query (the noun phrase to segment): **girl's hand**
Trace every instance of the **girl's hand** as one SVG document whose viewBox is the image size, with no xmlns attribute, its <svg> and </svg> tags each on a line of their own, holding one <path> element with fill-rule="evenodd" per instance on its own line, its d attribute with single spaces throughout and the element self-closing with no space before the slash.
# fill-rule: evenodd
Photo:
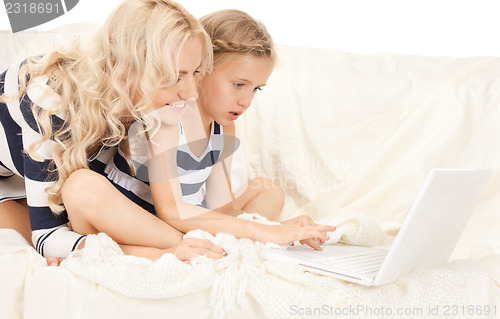
<svg viewBox="0 0 500 319">
<path fill-rule="evenodd" d="M 164 250 L 164 252 L 168 252 L 174 254 L 179 260 L 184 261 L 188 261 L 198 256 L 205 255 L 210 258 L 218 259 L 223 257 L 228 254 L 220 247 L 214 244 L 210 241 L 206 239 L 188 238 L 184 238 L 181 242 L 170 248 Z"/>
<path fill-rule="evenodd" d="M 289 225 L 302 226 L 306 226 L 319 225 L 314 222 L 310 216 L 305 215 L 301 215 L 292 219 L 281 222 L 281 224 Z M 321 246 L 318 244 L 322 244 L 326 241 L 321 238 L 309 238 L 304 240 L 300 240 L 301 245 L 302 244 L 306 244 L 313 248 L 317 250 L 322 250 Z M 335 226 L 332 226 L 334 230 L 329 230 L 331 231 L 335 230 Z"/>
<path fill-rule="evenodd" d="M 316 225 L 310 216 L 304 215 L 300 215 L 300 216 L 281 222 L 281 224 L 285 224 L 301 226 L 305 226 Z"/>
<path fill-rule="evenodd" d="M 264 227 L 256 239 L 263 242 L 272 242 L 278 244 L 287 245 L 292 243 L 297 240 L 304 244 L 306 244 L 317 250 L 323 250 L 318 243 L 323 243 L 330 239 L 326 232 L 335 231 L 335 226 L 321 225 L 314 223 L 310 217 L 304 215 L 281 223 L 281 225 L 263 225 Z"/>
</svg>

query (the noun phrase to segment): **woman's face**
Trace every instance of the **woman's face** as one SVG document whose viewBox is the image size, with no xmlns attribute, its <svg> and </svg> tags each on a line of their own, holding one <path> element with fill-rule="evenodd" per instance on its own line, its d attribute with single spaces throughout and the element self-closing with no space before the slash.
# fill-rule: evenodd
<svg viewBox="0 0 500 319">
<path fill-rule="evenodd" d="M 153 102 L 153 107 L 159 113 L 163 123 L 170 124 L 176 124 L 181 118 L 187 105 L 187 100 L 196 100 L 198 97 L 198 85 L 199 81 L 198 74 L 202 59 L 202 47 L 200 39 L 196 37 L 189 37 L 183 44 L 180 49 L 179 66 L 179 77 L 176 83 L 172 86 L 160 88 L 154 97 Z M 137 102 L 141 94 L 137 93 L 134 102 Z"/>
<path fill-rule="evenodd" d="M 274 67 L 274 62 L 269 58 L 246 55 L 232 54 L 219 64 L 214 66 L 214 70 L 203 78 L 200 93 L 200 101 L 201 111 L 208 119 L 213 120 L 224 126 L 232 124 L 250 105 L 256 92 L 260 90 L 266 83 Z"/>
</svg>

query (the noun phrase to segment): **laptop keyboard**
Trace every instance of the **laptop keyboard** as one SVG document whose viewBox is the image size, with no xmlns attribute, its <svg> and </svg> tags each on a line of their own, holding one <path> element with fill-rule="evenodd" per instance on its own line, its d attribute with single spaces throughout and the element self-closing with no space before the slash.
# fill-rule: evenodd
<svg viewBox="0 0 500 319">
<path fill-rule="evenodd" d="M 375 250 L 371 251 L 368 251 L 354 255 L 348 256 L 337 256 L 323 257 L 310 261 L 327 266 L 343 269 L 363 274 L 366 274 L 378 271 L 380 268 L 387 254 L 387 251 Z"/>
</svg>

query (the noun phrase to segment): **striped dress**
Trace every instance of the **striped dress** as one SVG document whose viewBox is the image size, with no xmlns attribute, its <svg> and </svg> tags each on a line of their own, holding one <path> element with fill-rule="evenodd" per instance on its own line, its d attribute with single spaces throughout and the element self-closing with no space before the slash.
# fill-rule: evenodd
<svg viewBox="0 0 500 319">
<path fill-rule="evenodd" d="M 179 139 L 176 153 L 177 155 L 177 171 L 181 188 L 183 202 L 189 203 L 197 206 L 206 207 L 206 182 L 214 166 L 221 154 L 224 146 L 223 129 L 219 124 L 214 121 L 211 125 L 211 130 L 207 147 L 199 157 L 193 154 L 189 147 L 181 121 L 179 124 Z M 131 171 L 122 151 L 120 149 L 115 154 L 112 161 L 108 163 L 105 169 L 105 173 L 110 181 L 127 197 L 151 213 L 156 215 L 151 192 L 148 181 L 131 176 Z"/>
<path fill-rule="evenodd" d="M 64 258 L 78 246 L 85 236 L 73 232 L 67 225 L 68 221 L 66 212 L 56 216 L 49 207 L 46 188 L 54 185 L 58 177 L 52 157 L 52 151 L 57 143 L 51 139 L 46 141 L 34 152 L 42 161 L 33 160 L 25 151 L 34 143 L 42 139 L 34 117 L 32 109 L 33 102 L 43 109 L 50 109 L 58 100 L 59 96 L 50 90 L 47 84 L 47 78 L 41 77 L 32 80 L 23 98 L 6 103 L 0 103 L 0 202 L 11 199 L 27 198 L 29 215 L 32 232 L 32 240 L 38 252 L 45 256 L 54 256 Z M 19 89 L 19 83 L 18 78 L 21 61 L 0 75 L 0 93 L 9 96 L 17 96 Z M 102 148 L 98 154 L 89 159 L 89 166 L 92 170 L 103 174 L 105 166 L 115 152 L 117 148 Z M 52 115 L 51 122 L 55 130 L 64 124 L 65 114 Z"/>
</svg>

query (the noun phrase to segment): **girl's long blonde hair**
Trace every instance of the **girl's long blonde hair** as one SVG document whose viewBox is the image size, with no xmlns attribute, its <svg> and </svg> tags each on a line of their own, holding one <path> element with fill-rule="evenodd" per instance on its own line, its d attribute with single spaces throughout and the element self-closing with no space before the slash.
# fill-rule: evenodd
<svg viewBox="0 0 500 319">
<path fill-rule="evenodd" d="M 219 65 L 231 54 L 251 55 L 271 59 L 271 61 L 276 62 L 276 56 L 274 44 L 272 38 L 263 23 L 256 20 L 248 14 L 240 10 L 229 9 L 213 12 L 203 17 L 199 20 L 210 37 L 212 42 L 214 57 L 214 66 Z"/>
<path fill-rule="evenodd" d="M 144 120 L 142 116 L 152 110 L 152 102 L 158 88 L 174 85 L 178 78 L 178 64 L 180 47 L 188 37 L 199 37 L 202 44 L 202 62 L 200 70 L 203 73 L 209 71 L 212 65 L 212 51 L 209 38 L 197 19 L 176 2 L 169 0 L 127 0 L 118 6 L 94 36 L 90 46 L 86 48 L 76 43 L 64 52 L 60 50 L 49 54 L 41 62 L 31 61 L 21 70 L 20 79 L 21 88 L 20 95 L 24 95 L 28 84 L 23 80 L 28 73 L 31 79 L 40 76 L 48 76 L 50 88 L 61 96 L 60 104 L 49 110 L 43 109 L 35 105 L 33 110 L 42 138 L 39 143 L 31 146 L 28 151 L 31 157 L 37 159 L 34 152 L 44 141 L 52 138 L 57 144 L 53 152 L 58 179 L 54 186 L 48 188 L 50 208 L 57 214 L 65 210 L 61 204 L 61 190 L 64 183 L 71 173 L 81 168 L 88 168 L 89 150 L 101 146 L 116 146 L 127 137 L 127 128 L 133 120 Z M 51 116 L 63 112 L 66 117 L 63 127 L 52 130 Z"/>
</svg>

